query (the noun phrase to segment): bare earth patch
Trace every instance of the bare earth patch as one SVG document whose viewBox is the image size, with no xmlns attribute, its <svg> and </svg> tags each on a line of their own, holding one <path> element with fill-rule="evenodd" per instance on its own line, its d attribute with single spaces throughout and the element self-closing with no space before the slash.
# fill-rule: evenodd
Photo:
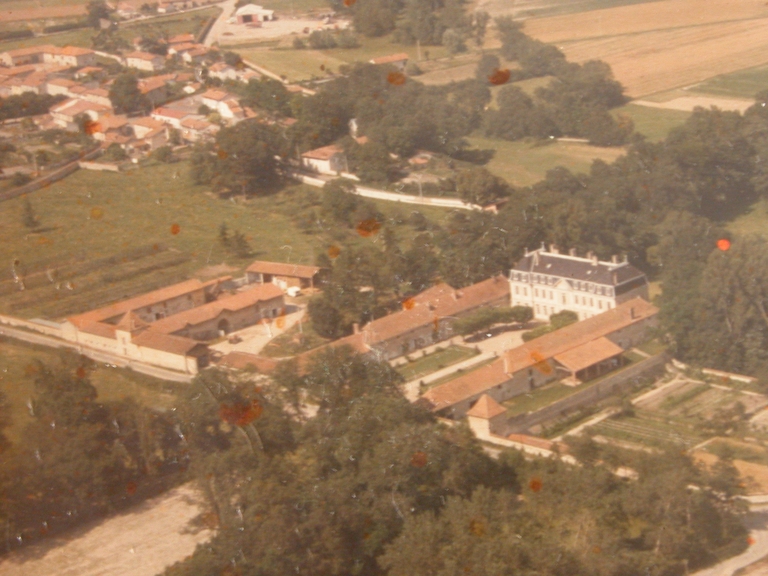
<svg viewBox="0 0 768 576">
<path fill-rule="evenodd" d="M 185 485 L 156 498 L 147 501 L 130 510 L 91 526 L 79 529 L 65 537 L 56 538 L 13 553 L 0 563 L 0 576 L 154 576 L 176 562 L 182 560 L 193 553 L 197 545 L 210 539 L 213 534 L 212 530 L 192 526 L 192 522 L 202 511 L 201 498 L 190 485 Z"/>
<path fill-rule="evenodd" d="M 686 111 L 692 111 L 697 107 L 709 108 L 715 106 L 723 110 L 728 110 L 737 111 L 742 113 L 754 104 L 754 100 L 743 99 L 723 98 L 700 96 L 689 96 L 683 97 L 675 98 L 666 102 L 654 102 L 646 100 L 636 100 L 631 103 L 647 107 Z"/>
<path fill-rule="evenodd" d="M 764 494 L 768 493 L 768 467 L 759 464 L 748 462 L 742 460 L 734 459 L 733 463 L 744 483 L 748 495 Z M 692 457 L 697 461 L 702 463 L 709 468 L 718 462 L 718 456 L 702 451 L 697 450 L 692 453 Z"/>
</svg>

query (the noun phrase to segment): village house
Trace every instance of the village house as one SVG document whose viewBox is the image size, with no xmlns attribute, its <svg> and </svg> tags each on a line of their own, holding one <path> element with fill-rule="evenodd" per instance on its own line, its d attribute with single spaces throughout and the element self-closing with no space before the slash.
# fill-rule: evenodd
<svg viewBox="0 0 768 576">
<path fill-rule="evenodd" d="M 186 51 L 181 54 L 182 61 L 189 65 L 195 65 L 199 64 L 204 61 L 209 54 L 209 50 L 204 46 L 199 46 L 199 47 Z"/>
<path fill-rule="evenodd" d="M 260 261 L 255 261 L 246 270 L 247 282 L 252 283 L 266 284 L 271 283 L 285 290 L 294 287 L 302 289 L 313 288 L 318 284 L 320 274 L 322 270 L 320 267 L 294 264 Z"/>
<path fill-rule="evenodd" d="M 136 18 L 140 16 L 141 14 L 134 6 L 133 4 L 126 2 L 118 2 L 115 9 L 117 16 L 124 20 Z"/>
<path fill-rule="evenodd" d="M 63 78 L 53 78 L 46 81 L 46 93 L 50 95 L 64 95 L 70 97 L 72 96 L 70 90 L 74 87 L 79 85 L 76 81 Z"/>
<path fill-rule="evenodd" d="M 70 131 L 80 131 L 80 126 L 77 121 L 79 117 L 87 116 L 90 121 L 96 121 L 104 116 L 113 114 L 113 108 L 99 104 L 78 99 L 69 99 L 51 107 L 50 114 L 55 124 L 61 128 Z"/>
<path fill-rule="evenodd" d="M 163 56 L 141 51 L 136 51 L 125 55 L 123 58 L 124 64 L 127 67 L 147 71 L 155 72 L 161 70 L 165 67 L 165 59 Z"/>
<path fill-rule="evenodd" d="M 306 152 L 301 155 L 302 165 L 310 170 L 321 174 L 330 175 L 337 175 L 347 171 L 347 159 L 342 148 L 335 145 L 329 145 Z"/>
<path fill-rule="evenodd" d="M 622 366 L 622 353 L 645 340 L 650 329 L 656 326 L 657 308 L 638 296 L 609 310 L 535 339 L 527 343 L 507 351 L 496 361 L 429 390 L 418 401 L 439 415 L 455 419 L 461 419 L 484 393 L 499 403 L 529 392 L 557 378 L 570 385 L 577 385 Z"/>
<path fill-rule="evenodd" d="M 105 70 L 98 66 L 86 66 L 74 72 L 74 78 L 78 80 L 93 78 L 95 79 L 100 78 L 105 74 Z"/>
<path fill-rule="evenodd" d="M 140 79 L 138 82 L 138 87 L 141 93 L 147 97 L 154 108 L 167 99 L 167 91 L 166 82 L 173 77 L 170 75 L 165 75 L 163 76 L 157 76 Z"/>
<path fill-rule="evenodd" d="M 177 129 L 182 129 L 181 121 L 187 118 L 196 116 L 196 114 L 187 111 L 166 107 L 158 107 L 151 114 L 151 118 L 153 119 L 169 125 Z"/>
<path fill-rule="evenodd" d="M 56 47 L 55 46 L 46 49 L 43 53 L 43 62 L 64 66 L 70 68 L 74 67 L 91 66 L 96 64 L 96 55 L 93 50 L 79 47 L 68 46 L 64 47 Z"/>
<path fill-rule="evenodd" d="M 121 144 L 129 141 L 133 135 L 128 123 L 128 118 L 124 115 L 108 115 L 102 117 L 98 122 L 98 128 L 92 132 L 92 136 L 95 140 L 108 143 L 110 144 L 114 142 Z"/>
<path fill-rule="evenodd" d="M 551 246 L 548 252 L 543 245 L 540 249 L 526 253 L 510 272 L 510 283 L 511 305 L 526 305 L 532 308 L 536 319 L 548 319 L 550 315 L 569 309 L 578 314 L 579 319 L 585 319 L 613 308 L 619 304 L 636 297 L 648 299 L 648 282 L 645 275 L 627 262 L 614 257 L 610 262 L 601 261 L 591 252 L 585 257 L 577 257 L 574 249 L 567 254 L 561 254 L 557 248 Z"/>
<path fill-rule="evenodd" d="M 109 91 L 102 88 L 85 88 L 80 91 L 78 87 L 74 87 L 70 90 L 70 94 L 74 97 L 106 106 L 111 106 L 111 100 L 109 97 Z"/>
<path fill-rule="evenodd" d="M 238 79 L 238 71 L 233 67 L 223 62 L 218 62 L 211 65 L 208 69 L 208 75 L 212 78 L 217 78 L 223 81 L 229 80 L 234 81 Z"/>
<path fill-rule="evenodd" d="M 197 40 L 194 35 L 190 33 L 181 34 L 172 36 L 167 39 L 167 43 L 171 46 L 181 44 L 189 43 L 193 43 Z"/>
<path fill-rule="evenodd" d="M 129 122 L 137 142 L 131 143 L 135 149 L 147 151 L 152 151 L 167 144 L 169 140 L 168 130 L 165 124 L 157 119 L 146 117 L 129 118 Z"/>
<path fill-rule="evenodd" d="M 371 64 L 378 65 L 389 65 L 395 67 L 400 72 L 404 72 L 410 56 L 406 53 L 399 53 L 390 55 L 374 58 L 369 61 Z"/>
<path fill-rule="evenodd" d="M 236 96 L 225 91 L 221 90 L 212 89 L 205 92 L 201 95 L 201 102 L 210 109 L 218 113 L 222 118 L 231 124 L 235 124 L 243 119 L 256 117 L 256 114 L 250 108 L 242 107 L 239 103 Z"/>
<path fill-rule="evenodd" d="M 21 77 L 16 77 L 6 81 L 11 90 L 11 95 L 19 95 L 28 92 L 41 95 L 46 93 L 48 78 L 48 73 L 40 71 Z"/>
<path fill-rule="evenodd" d="M 219 126 L 208 121 L 202 116 L 190 116 L 183 119 L 180 123 L 180 132 L 182 139 L 191 143 L 209 141 L 213 140 L 220 129 Z"/>
<path fill-rule="evenodd" d="M 265 9 L 261 6 L 252 4 L 246 4 L 238 9 L 235 13 L 234 20 L 237 24 L 245 24 L 275 20 L 274 11 Z"/>
</svg>

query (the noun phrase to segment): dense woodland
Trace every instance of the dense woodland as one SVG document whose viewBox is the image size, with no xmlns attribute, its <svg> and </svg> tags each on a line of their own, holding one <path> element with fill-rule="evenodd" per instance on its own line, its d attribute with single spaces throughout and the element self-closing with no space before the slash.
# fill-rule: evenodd
<svg viewBox="0 0 768 576">
<path fill-rule="evenodd" d="M 169 576 L 216 574 L 404 574 L 499 574 L 598 575 L 683 574 L 686 564 L 692 569 L 745 548 L 745 533 L 738 520 L 739 507 L 729 498 L 739 490 L 733 468 L 725 461 L 708 474 L 693 466 L 688 458 L 677 451 L 656 455 L 604 452 L 589 441 L 574 444 L 572 450 L 585 464 L 576 468 L 554 460 L 527 462 L 514 452 L 503 452 L 497 460 L 487 456 L 465 426 L 449 428 L 437 423 L 430 414 L 404 400 L 396 386 L 400 377 L 387 366 L 339 349 L 317 359 L 307 375 L 299 378 L 291 365 L 283 366 L 269 390 L 254 389 L 252 384 L 236 384 L 219 372 L 205 372 L 180 402 L 177 417 L 189 453 L 190 473 L 201 481 L 219 521 L 219 532 L 209 545 L 200 547 L 193 557 L 168 571 Z M 285 412 L 299 414 L 298 397 L 304 390 L 320 409 L 314 418 L 289 417 Z M 610 471 L 620 463 L 632 465 L 640 474 L 636 481 L 623 480 Z"/>
</svg>

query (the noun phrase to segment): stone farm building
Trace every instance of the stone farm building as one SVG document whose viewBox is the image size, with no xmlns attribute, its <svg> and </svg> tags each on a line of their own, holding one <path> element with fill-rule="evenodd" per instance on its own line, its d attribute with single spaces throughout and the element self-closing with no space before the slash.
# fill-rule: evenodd
<svg viewBox="0 0 768 576">
<path fill-rule="evenodd" d="M 619 304 L 637 297 L 648 299 L 648 282 L 645 275 L 625 260 L 621 262 L 615 256 L 611 262 L 600 261 L 592 252 L 585 257 L 578 257 L 572 249 L 569 254 L 561 254 L 554 246 L 548 251 L 543 247 L 527 253 L 510 272 L 510 285 L 511 305 L 523 305 L 531 307 L 536 319 L 548 319 L 550 315 L 566 310 L 575 311 L 581 320 L 614 308 Z"/>
<path fill-rule="evenodd" d="M 301 289 L 313 288 L 318 284 L 319 276 L 322 271 L 321 267 L 294 264 L 260 261 L 254 261 L 246 270 L 246 276 L 249 283 L 258 283 L 263 284 L 272 283 L 284 290 L 293 287 L 297 287 Z"/>
<path fill-rule="evenodd" d="M 402 310 L 372 321 L 359 329 L 355 326 L 355 333 L 324 346 L 297 356 L 300 367 L 305 366 L 311 357 L 324 349 L 342 346 L 349 346 L 358 353 L 371 355 L 381 360 L 388 360 L 449 338 L 453 335 L 453 325 L 455 320 L 484 308 L 508 306 L 509 297 L 509 284 L 502 276 L 497 276 L 461 289 L 455 289 L 444 282 L 432 287 L 405 301 Z"/>
<path fill-rule="evenodd" d="M 521 394 L 525 394 L 555 379 L 562 379 L 563 383 L 577 385 L 622 366 L 622 352 L 646 340 L 648 329 L 656 325 L 657 308 L 641 298 L 635 298 L 612 309 L 552 332 L 505 352 L 501 358 L 487 365 L 427 391 L 420 400 L 434 412 L 446 417 L 458 419 L 464 416 L 482 395 L 486 394 L 498 402 L 503 402 Z"/>
<path fill-rule="evenodd" d="M 310 170 L 321 174 L 332 175 L 338 175 L 347 170 L 347 160 L 345 155 L 343 149 L 335 145 L 330 145 L 304 152 L 301 156 L 302 165 Z"/>
<path fill-rule="evenodd" d="M 235 21 L 239 24 L 244 24 L 256 22 L 261 22 L 275 20 L 274 11 L 265 9 L 261 6 L 252 4 L 246 4 L 238 9 L 235 13 Z"/>
<path fill-rule="evenodd" d="M 141 51 L 136 51 L 125 55 L 123 58 L 125 66 L 131 68 L 152 72 L 162 70 L 165 66 L 165 59 L 163 56 Z"/>
<path fill-rule="evenodd" d="M 91 349 L 112 353 L 127 359 L 181 372 L 194 374 L 209 364 L 208 347 L 202 342 L 244 327 L 277 317 L 283 310 L 284 304 L 282 291 L 274 285 L 260 285 L 233 293 L 231 276 L 204 282 L 194 279 L 160 289 L 95 310 L 68 318 L 63 327 L 63 335 L 65 339 Z"/>
</svg>

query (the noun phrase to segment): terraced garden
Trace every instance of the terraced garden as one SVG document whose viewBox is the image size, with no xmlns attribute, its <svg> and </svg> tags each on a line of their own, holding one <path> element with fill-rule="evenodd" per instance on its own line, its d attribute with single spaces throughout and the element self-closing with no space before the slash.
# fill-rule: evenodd
<svg viewBox="0 0 768 576">
<path fill-rule="evenodd" d="M 665 419 L 648 412 L 638 411 L 635 416 L 610 419 L 603 421 L 589 429 L 595 433 L 610 439 L 653 447 L 661 447 L 671 444 L 691 448 L 706 439 L 690 425 L 671 419 Z"/>
</svg>

